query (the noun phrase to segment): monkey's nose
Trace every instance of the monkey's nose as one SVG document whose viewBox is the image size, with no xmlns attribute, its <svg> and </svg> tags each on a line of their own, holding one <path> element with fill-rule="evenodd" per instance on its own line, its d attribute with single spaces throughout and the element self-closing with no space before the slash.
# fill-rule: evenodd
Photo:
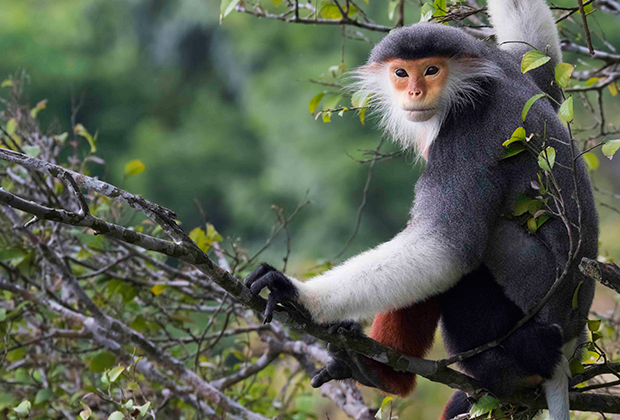
<svg viewBox="0 0 620 420">
<path fill-rule="evenodd" d="M 420 90 L 413 90 L 409 92 L 409 95 L 415 97 L 420 97 L 422 95 L 422 91 Z"/>
</svg>

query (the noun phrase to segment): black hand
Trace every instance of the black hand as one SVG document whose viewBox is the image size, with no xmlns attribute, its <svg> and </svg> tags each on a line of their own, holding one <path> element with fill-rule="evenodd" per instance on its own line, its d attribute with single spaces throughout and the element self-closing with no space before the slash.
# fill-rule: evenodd
<svg viewBox="0 0 620 420">
<path fill-rule="evenodd" d="M 250 289 L 253 294 L 258 295 L 264 287 L 267 287 L 270 291 L 264 315 L 264 323 L 272 321 L 273 313 L 278 303 L 283 304 L 288 303 L 298 307 L 299 303 L 295 302 L 298 295 L 297 287 L 292 283 L 288 277 L 268 264 L 262 263 L 256 270 L 246 277 L 244 284 Z"/>
<path fill-rule="evenodd" d="M 352 351 L 329 344 L 328 349 L 332 360 L 312 378 L 311 386 L 318 388 L 323 384 L 332 380 L 337 380 L 352 379 L 366 386 L 381 389 L 380 382 L 372 370 L 367 364 L 367 358 Z"/>
</svg>

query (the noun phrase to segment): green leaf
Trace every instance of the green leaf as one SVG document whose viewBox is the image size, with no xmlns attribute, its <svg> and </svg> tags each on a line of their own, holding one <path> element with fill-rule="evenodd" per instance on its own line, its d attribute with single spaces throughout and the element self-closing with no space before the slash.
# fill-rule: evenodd
<svg viewBox="0 0 620 420">
<path fill-rule="evenodd" d="M 575 290 L 572 299 L 572 308 L 573 310 L 577 310 L 578 308 L 578 301 L 579 291 L 583 281 L 580 281 Z"/>
<path fill-rule="evenodd" d="M 199 227 L 195 227 L 189 234 L 190 239 L 191 239 L 198 244 L 203 241 L 205 237 L 205 233 L 203 229 Z"/>
<path fill-rule="evenodd" d="M 211 224 L 207 224 L 207 226 L 206 239 L 208 244 L 211 245 L 215 242 L 219 242 L 223 241 L 223 237 L 216 231 L 215 227 Z"/>
<path fill-rule="evenodd" d="M 598 331 L 600 328 L 601 324 L 601 320 L 589 320 L 588 319 L 587 324 L 589 331 L 594 332 Z"/>
<path fill-rule="evenodd" d="M 89 406 L 81 402 L 84 408 L 79 414 L 79 416 L 80 420 L 89 420 L 90 416 L 92 415 L 92 411 Z"/>
<path fill-rule="evenodd" d="M 434 14 L 436 10 L 433 4 L 427 3 L 426 3 L 422 6 L 421 11 L 421 15 L 420 22 L 425 22 L 430 21 Z"/>
<path fill-rule="evenodd" d="M 0 311 L 0 322 L 3 322 L 7 318 L 6 314 L 6 310 L 5 308 L 1 308 Z"/>
<path fill-rule="evenodd" d="M 331 122 L 331 112 L 323 112 L 322 115 L 323 122 L 327 123 Z"/>
<path fill-rule="evenodd" d="M 366 107 L 369 105 L 371 97 L 371 92 L 364 90 L 359 90 L 354 93 L 351 98 L 351 103 L 353 107 L 361 108 L 362 107 Z"/>
<path fill-rule="evenodd" d="M 538 94 L 531 97 L 526 103 L 522 111 L 522 121 L 525 121 L 527 115 L 530 109 L 537 100 L 542 98 L 546 96 L 546 94 L 542 93 L 544 94 Z"/>
<path fill-rule="evenodd" d="M 384 398 L 380 406 L 380 407 L 375 416 L 375 418 L 379 419 L 383 419 L 384 413 L 383 414 L 384 408 L 385 410 L 387 406 L 393 399 L 393 398 L 388 396 Z"/>
<path fill-rule="evenodd" d="M 547 171 L 551 171 L 554 165 L 555 161 L 556 153 L 554 147 L 547 147 L 545 150 L 541 151 L 538 157 L 538 164 L 540 168 Z"/>
<path fill-rule="evenodd" d="M 401 0 L 389 0 L 388 5 L 388 18 L 391 20 L 393 20 L 395 16 L 395 12 Z"/>
<path fill-rule="evenodd" d="M 68 132 L 64 132 L 56 136 L 55 134 L 53 137 L 53 139 L 60 144 L 63 145 L 67 139 L 69 135 L 69 133 Z"/>
<path fill-rule="evenodd" d="M 141 406 L 136 406 L 135 408 L 139 410 L 141 415 L 144 416 L 146 415 L 150 407 L 151 403 L 150 401 L 148 402 L 147 402 Z"/>
<path fill-rule="evenodd" d="M 74 133 L 83 137 L 87 140 L 89 144 L 91 149 L 91 153 L 95 153 L 96 151 L 96 140 L 97 134 L 93 137 L 86 129 L 82 124 L 76 124 L 74 128 Z"/>
<path fill-rule="evenodd" d="M 513 215 L 516 216 L 520 216 L 528 212 L 528 211 L 530 204 L 533 200 L 526 196 L 519 196 L 517 199 L 513 209 Z"/>
<path fill-rule="evenodd" d="M 447 13 L 447 4 L 446 0 L 435 0 L 434 3 L 435 11 L 433 15 L 434 16 L 445 16 Z"/>
<path fill-rule="evenodd" d="M 365 125 L 365 115 L 367 111 L 367 108 L 364 108 L 359 111 L 359 118 L 362 125 Z"/>
<path fill-rule="evenodd" d="M 123 420 L 124 418 L 124 417 L 123 413 L 119 411 L 114 411 L 108 418 L 108 420 Z"/>
<path fill-rule="evenodd" d="M 548 62 L 551 58 L 538 50 L 531 50 L 524 54 L 521 63 L 521 68 L 522 74 L 541 66 Z"/>
<path fill-rule="evenodd" d="M 566 88 L 569 84 L 570 78 L 575 68 L 572 64 L 562 62 L 557 65 L 555 69 L 555 79 L 557 84 L 562 88 Z"/>
<path fill-rule="evenodd" d="M 342 75 L 346 69 L 345 65 L 343 64 L 339 64 L 341 65 L 336 65 L 328 67 L 328 71 L 334 79 L 336 79 Z"/>
<path fill-rule="evenodd" d="M 530 231 L 530 232 L 534 233 L 538 229 L 538 225 L 536 221 L 537 220 L 532 217 L 527 220 L 527 226 Z"/>
<path fill-rule="evenodd" d="M 17 120 L 14 118 L 12 118 L 7 121 L 5 130 L 9 136 L 13 135 L 15 133 L 18 123 L 17 125 Z"/>
<path fill-rule="evenodd" d="M 54 398 L 54 393 L 51 389 L 47 388 L 45 388 L 38 391 L 35 397 L 34 404 L 35 405 L 48 401 Z"/>
<path fill-rule="evenodd" d="M 599 161 L 597 156 L 590 152 L 583 154 L 583 158 L 589 171 L 595 171 L 599 166 Z"/>
<path fill-rule="evenodd" d="M 282 0 L 272 0 L 272 2 L 276 8 L 280 6 L 282 2 Z"/>
<path fill-rule="evenodd" d="M 472 407 L 470 411 L 470 417 L 477 417 L 489 413 L 493 410 L 499 406 L 499 400 L 489 395 L 485 395 L 478 399 L 478 400 Z"/>
<path fill-rule="evenodd" d="M 602 152 L 611 160 L 615 154 L 620 148 L 620 139 L 615 139 L 617 140 L 608 140 L 602 147 Z"/>
<path fill-rule="evenodd" d="M 542 214 L 544 215 L 541 215 L 536 218 L 537 228 L 538 229 L 547 221 L 550 219 L 550 216 L 546 214 Z"/>
<path fill-rule="evenodd" d="M 6 360 L 10 362 L 16 362 L 25 358 L 27 352 L 25 348 L 18 348 L 7 353 L 6 356 Z"/>
<path fill-rule="evenodd" d="M 111 369 L 116 363 L 116 356 L 114 353 L 107 351 L 103 351 L 94 356 L 89 365 L 89 370 L 96 372 L 102 373 L 107 369 Z"/>
<path fill-rule="evenodd" d="M 30 401 L 24 400 L 26 401 L 23 401 L 16 407 L 13 410 L 21 416 L 26 416 L 30 413 L 31 405 Z"/>
<path fill-rule="evenodd" d="M 325 92 L 321 92 L 313 97 L 310 101 L 309 104 L 309 110 L 311 114 L 314 114 L 321 100 L 325 95 Z"/>
<path fill-rule="evenodd" d="M 37 158 L 39 156 L 40 152 L 41 151 L 40 146 L 36 145 L 33 146 L 29 145 L 23 145 L 22 148 L 25 154 L 31 157 Z"/>
<path fill-rule="evenodd" d="M 579 360 L 575 359 L 571 359 L 569 363 L 570 371 L 572 375 L 583 373 L 585 370 L 582 363 Z"/>
<path fill-rule="evenodd" d="M 587 80 L 585 85 L 589 87 L 595 85 L 599 80 L 599 78 L 597 77 L 593 77 Z"/>
<path fill-rule="evenodd" d="M 241 0 L 222 0 L 220 7 L 220 23 L 226 16 L 232 12 L 239 2 Z"/>
<path fill-rule="evenodd" d="M 114 383 L 122 373 L 125 369 L 125 367 L 123 366 L 117 366 L 109 371 L 108 376 L 111 383 Z"/>
<path fill-rule="evenodd" d="M 323 104 L 323 111 L 330 110 L 337 108 L 337 107 L 339 103 L 342 99 L 342 95 L 329 95 L 329 98 L 324 101 Z"/>
<path fill-rule="evenodd" d="M 327 19 L 335 20 L 339 20 L 343 18 L 339 8 L 335 4 L 331 2 L 326 1 L 321 3 L 322 4 L 319 9 L 319 13 L 320 17 Z"/>
<path fill-rule="evenodd" d="M 31 109 L 30 114 L 33 119 L 37 117 L 38 113 L 42 110 L 46 108 L 47 103 L 47 99 L 41 100 L 43 101 L 38 102 L 35 108 Z"/>
<path fill-rule="evenodd" d="M 0 88 L 8 87 L 12 87 L 14 84 L 13 80 L 9 79 L 4 79 L 0 85 Z"/>
<path fill-rule="evenodd" d="M 610 92 L 613 97 L 617 96 L 618 92 L 618 84 L 616 83 L 610 83 L 612 84 L 608 85 L 608 88 Z"/>
<path fill-rule="evenodd" d="M 168 287 L 167 285 L 163 284 L 156 284 L 151 288 L 151 293 L 152 291 L 153 295 L 157 296 L 163 293 Z"/>
<path fill-rule="evenodd" d="M 536 213 L 543 207 L 543 201 L 541 200 L 533 199 L 535 200 L 531 200 L 528 204 L 527 212 L 531 214 L 531 215 L 535 217 Z"/>
<path fill-rule="evenodd" d="M 595 342 L 599 340 L 602 336 L 601 334 L 597 332 L 593 332 L 592 335 L 592 342 Z"/>
<path fill-rule="evenodd" d="M 505 151 L 501 158 L 499 159 L 506 159 L 519 154 L 525 150 L 525 145 L 522 143 L 515 143 L 507 146 Z"/>
<path fill-rule="evenodd" d="M 567 122 L 571 122 L 573 119 L 573 100 L 572 96 L 571 96 L 564 101 L 560 107 L 559 111 L 558 112 L 558 117 L 564 121 Z"/>
<path fill-rule="evenodd" d="M 526 140 L 526 133 L 524 128 L 522 127 L 518 127 L 513 133 L 510 138 L 503 143 L 502 144 L 503 146 L 507 146 L 515 142 L 525 142 Z"/>
<path fill-rule="evenodd" d="M 189 236 L 203 252 L 207 252 L 210 248 L 211 243 L 208 239 L 206 234 L 203 229 L 197 227 L 190 232 Z"/>
<path fill-rule="evenodd" d="M 130 177 L 138 174 L 144 171 L 145 167 L 144 163 L 140 160 L 132 160 L 125 165 L 124 174 L 125 177 Z"/>
</svg>

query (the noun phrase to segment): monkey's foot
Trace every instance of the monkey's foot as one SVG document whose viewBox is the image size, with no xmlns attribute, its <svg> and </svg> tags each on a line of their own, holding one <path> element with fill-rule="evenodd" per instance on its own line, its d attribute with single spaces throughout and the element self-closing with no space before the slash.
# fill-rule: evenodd
<svg viewBox="0 0 620 420">
<path fill-rule="evenodd" d="M 362 325 L 358 322 L 351 320 L 344 320 L 338 322 L 332 323 L 328 325 L 328 332 L 333 335 L 338 334 L 342 332 L 347 332 L 353 335 L 360 336 L 364 336 L 364 330 Z"/>
<path fill-rule="evenodd" d="M 323 384 L 332 380 L 337 380 L 352 379 L 366 386 L 383 389 L 381 382 L 367 362 L 369 359 L 364 356 L 349 350 L 345 349 L 329 344 L 328 349 L 332 360 L 312 378 L 311 384 L 314 388 L 318 388 Z"/>
<path fill-rule="evenodd" d="M 264 315 L 264 323 L 268 323 L 272 321 L 274 311 L 278 303 L 293 306 L 308 318 L 310 317 L 308 311 L 296 300 L 299 294 L 297 288 L 289 278 L 283 273 L 277 270 L 269 264 L 262 263 L 257 269 L 246 277 L 244 284 L 248 287 L 254 295 L 258 295 L 263 288 L 267 287 L 270 292 L 268 298 Z"/>
</svg>

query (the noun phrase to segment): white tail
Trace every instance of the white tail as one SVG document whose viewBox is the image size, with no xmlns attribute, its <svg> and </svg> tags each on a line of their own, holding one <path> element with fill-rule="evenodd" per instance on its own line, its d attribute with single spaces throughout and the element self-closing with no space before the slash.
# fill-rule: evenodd
<svg viewBox="0 0 620 420">
<path fill-rule="evenodd" d="M 569 395 L 569 384 L 570 370 L 567 358 L 563 356 L 561 360 L 555 368 L 552 378 L 544 383 L 543 386 L 545 392 L 549 413 L 550 420 L 570 420 Z"/>
<path fill-rule="evenodd" d="M 556 64 L 562 61 L 562 55 L 557 31 L 552 13 L 544 0 L 488 0 L 488 8 L 492 23 L 496 31 L 498 43 L 510 41 L 519 41 L 526 42 L 544 52 L 548 49 L 549 54 Z M 521 54 L 531 48 L 523 44 L 503 44 L 500 48 L 510 51 L 514 51 Z"/>
</svg>

